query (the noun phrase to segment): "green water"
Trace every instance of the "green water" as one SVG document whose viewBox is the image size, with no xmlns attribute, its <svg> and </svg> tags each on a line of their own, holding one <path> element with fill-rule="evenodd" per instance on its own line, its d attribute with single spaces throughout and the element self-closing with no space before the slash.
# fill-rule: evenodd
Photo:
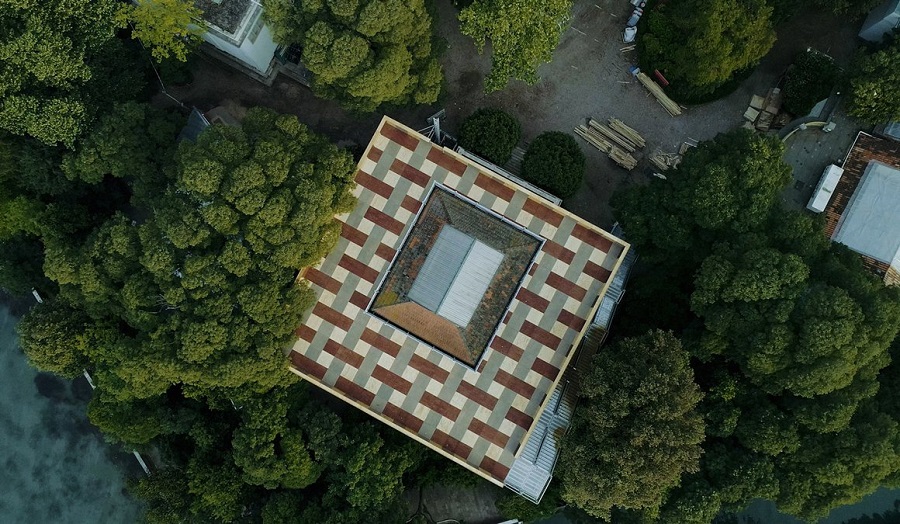
<svg viewBox="0 0 900 524">
<path fill-rule="evenodd" d="M 47 374 L 39 374 L 29 366 L 18 345 L 15 327 L 17 320 L 6 307 L 0 306 L 0 461 L 0 522 L 31 523 L 134 523 L 139 519 L 141 508 L 125 491 L 125 476 L 135 474 L 135 462 L 132 456 L 105 442 L 97 430 L 86 420 L 85 409 L 91 393 L 86 380 L 64 381 Z"/>
</svg>

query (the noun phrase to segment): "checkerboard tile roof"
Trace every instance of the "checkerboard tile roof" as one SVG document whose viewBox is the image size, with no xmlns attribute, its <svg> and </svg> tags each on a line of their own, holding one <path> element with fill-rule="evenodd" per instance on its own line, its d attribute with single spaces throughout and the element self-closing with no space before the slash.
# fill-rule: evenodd
<svg viewBox="0 0 900 524">
<path fill-rule="evenodd" d="M 435 143 L 385 116 L 358 166 L 355 194 L 359 201 L 353 211 L 339 217 L 343 232 L 336 248 L 317 266 L 303 273 L 319 300 L 297 332 L 298 339 L 291 352 L 292 369 L 299 375 L 501 486 L 515 458 L 568 363 L 628 247 L 625 242 Z M 474 370 L 367 312 L 367 307 L 435 182 L 464 195 L 545 239 L 478 367 Z"/>
<path fill-rule="evenodd" d="M 825 232 L 829 239 L 833 238 L 838 225 L 870 162 L 876 161 L 888 166 L 900 169 L 900 142 L 879 138 L 860 131 L 841 167 L 844 171 L 831 199 L 824 212 L 826 222 Z M 893 268 L 888 264 L 870 257 L 862 256 L 864 262 L 867 268 L 883 278 L 887 284 L 900 284 L 900 268 Z"/>
</svg>

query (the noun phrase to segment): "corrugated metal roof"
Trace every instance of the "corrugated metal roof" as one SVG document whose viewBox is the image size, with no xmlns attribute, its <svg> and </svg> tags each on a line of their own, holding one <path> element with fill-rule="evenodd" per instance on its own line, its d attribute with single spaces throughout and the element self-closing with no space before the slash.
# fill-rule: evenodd
<svg viewBox="0 0 900 524">
<path fill-rule="evenodd" d="M 475 240 L 451 226 L 445 225 L 441 230 L 434 244 L 428 254 L 408 294 L 409 299 L 431 311 L 437 312 L 461 268 Z"/>
<path fill-rule="evenodd" d="M 836 228 L 833 240 L 846 245 L 855 251 L 879 261 L 891 264 L 897 259 L 900 248 L 900 208 L 897 204 L 900 200 L 900 170 L 872 160 L 867 167 Z"/>
<path fill-rule="evenodd" d="M 444 225 L 407 295 L 411 300 L 432 311 L 461 327 L 468 325 L 504 258 L 502 253 L 448 225 Z"/>
<path fill-rule="evenodd" d="M 489 286 L 505 255 L 479 241 L 474 241 L 453 281 L 436 313 L 461 327 L 468 325 Z"/>
<path fill-rule="evenodd" d="M 601 326 L 606 330 L 608 330 L 616 309 L 625 291 L 625 286 L 630 270 L 636 259 L 636 252 L 632 248 L 626 255 L 608 288 L 594 317 L 593 324 Z"/>
<path fill-rule="evenodd" d="M 512 466 L 504 482 L 506 486 L 534 503 L 539 503 L 549 485 L 559 452 L 556 440 L 559 435 L 571 422 L 576 400 L 574 389 L 565 381 L 561 381 L 553 392 L 550 402 L 536 424 L 521 453 Z"/>
</svg>

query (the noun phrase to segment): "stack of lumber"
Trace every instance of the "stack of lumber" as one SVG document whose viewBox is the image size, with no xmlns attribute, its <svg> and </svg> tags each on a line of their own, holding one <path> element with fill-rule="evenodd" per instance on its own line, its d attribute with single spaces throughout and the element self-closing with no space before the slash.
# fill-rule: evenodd
<svg viewBox="0 0 900 524">
<path fill-rule="evenodd" d="M 749 122 L 758 130 L 764 132 L 769 130 L 780 111 L 783 100 L 782 94 L 780 88 L 773 88 L 768 91 L 766 98 L 755 94 L 752 96 L 750 104 L 744 114 L 744 118 Z"/>
<path fill-rule="evenodd" d="M 625 169 L 631 170 L 635 168 L 637 164 L 637 160 L 628 152 L 624 151 L 619 145 L 618 141 L 609 137 L 592 125 L 587 126 L 583 125 L 579 125 L 574 130 L 575 133 L 593 146 L 607 154 L 612 160 Z M 597 123 L 591 119 L 589 123 Z"/>
<path fill-rule="evenodd" d="M 664 92 L 662 88 L 645 74 L 641 72 L 637 72 L 635 75 L 640 83 L 644 85 L 666 110 L 673 116 L 679 116 L 682 112 L 678 104 L 669 98 Z"/>
<path fill-rule="evenodd" d="M 643 137 L 636 131 L 619 120 L 611 117 L 608 121 L 611 129 L 615 131 L 628 140 L 638 148 L 642 148 L 645 147 L 646 143 Z"/>
<path fill-rule="evenodd" d="M 636 151 L 636 146 L 631 141 L 614 131 L 610 128 L 598 122 L 591 117 L 588 122 L 589 127 L 598 132 L 606 138 L 618 145 L 630 153 Z"/>
<path fill-rule="evenodd" d="M 677 167 L 681 160 L 682 156 L 674 153 L 664 153 L 657 150 L 649 157 L 651 163 L 662 171 Z"/>
</svg>

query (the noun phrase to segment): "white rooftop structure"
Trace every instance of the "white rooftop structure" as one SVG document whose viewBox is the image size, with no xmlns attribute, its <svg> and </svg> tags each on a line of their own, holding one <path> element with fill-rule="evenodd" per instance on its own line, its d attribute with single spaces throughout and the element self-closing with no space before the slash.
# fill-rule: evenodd
<svg viewBox="0 0 900 524">
<path fill-rule="evenodd" d="M 845 245 L 859 253 L 895 267 L 900 267 L 900 189 L 900 170 L 876 161 L 870 161 L 837 226 L 832 239 Z"/>
<path fill-rule="evenodd" d="M 843 168 L 832 164 L 826 168 L 806 208 L 816 213 L 820 213 L 825 210 L 843 173 Z"/>
</svg>

